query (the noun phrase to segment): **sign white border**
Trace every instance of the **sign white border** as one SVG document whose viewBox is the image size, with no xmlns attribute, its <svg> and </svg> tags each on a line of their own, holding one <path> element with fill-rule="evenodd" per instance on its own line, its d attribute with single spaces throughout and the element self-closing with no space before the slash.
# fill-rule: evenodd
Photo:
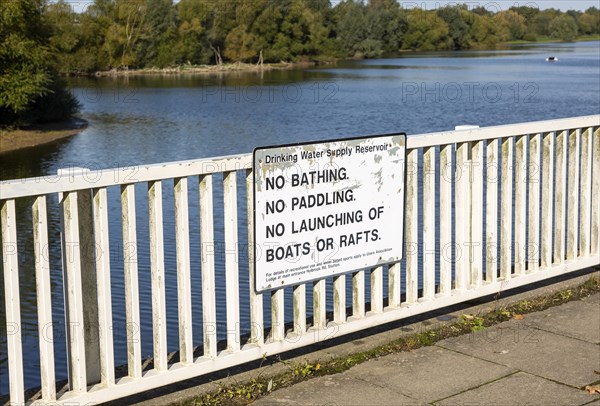
<svg viewBox="0 0 600 406">
<path fill-rule="evenodd" d="M 400 261 L 403 254 L 406 134 L 400 133 L 255 148 L 253 155 L 254 259 L 255 290 L 259 292 L 289 286 L 348 272 Z"/>
</svg>

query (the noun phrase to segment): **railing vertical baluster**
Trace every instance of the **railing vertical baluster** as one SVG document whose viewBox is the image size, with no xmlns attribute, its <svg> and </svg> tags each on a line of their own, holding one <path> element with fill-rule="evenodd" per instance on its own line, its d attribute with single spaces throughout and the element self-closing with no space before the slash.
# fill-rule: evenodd
<svg viewBox="0 0 600 406">
<path fill-rule="evenodd" d="M 406 304 L 414 304 L 418 298 L 418 200 L 418 149 L 407 150 L 406 200 L 405 209 L 405 245 L 406 267 Z"/>
<path fill-rule="evenodd" d="M 326 309 L 326 279 L 321 279 L 313 282 L 313 327 L 319 329 L 323 329 L 327 326 Z"/>
<path fill-rule="evenodd" d="M 41 394 L 43 401 L 48 402 L 56 400 L 53 336 L 52 313 L 49 254 L 48 228 L 46 196 L 40 196 L 35 199 L 32 208 L 32 214 L 36 276 L 36 287 L 38 322 L 40 357 Z"/>
<path fill-rule="evenodd" d="M 301 284 L 294 286 L 293 291 L 293 308 L 294 326 L 294 330 L 299 336 L 305 333 L 307 329 L 306 316 L 306 284 Z"/>
<path fill-rule="evenodd" d="M 373 312 L 378 313 L 383 311 L 383 266 L 378 266 L 378 267 L 371 269 L 371 304 L 370 311 Z"/>
<path fill-rule="evenodd" d="M 495 283 L 498 275 L 498 193 L 499 181 L 498 172 L 499 158 L 498 153 L 499 147 L 499 143 L 498 139 L 492 139 L 487 142 L 486 152 L 487 156 L 486 167 L 486 235 L 485 239 L 486 259 L 486 282 L 491 283 Z"/>
<path fill-rule="evenodd" d="M 423 300 L 432 300 L 435 295 L 436 235 L 436 226 L 435 222 L 436 212 L 436 154 L 435 147 L 424 148 L 423 159 L 423 254 Z"/>
<path fill-rule="evenodd" d="M 272 324 L 271 335 L 271 339 L 274 341 L 282 341 L 285 337 L 285 321 L 284 292 L 283 288 L 271 290 L 271 320 Z"/>
<path fill-rule="evenodd" d="M 72 253 L 79 256 L 78 263 L 78 271 L 81 278 L 81 286 L 74 289 L 81 289 L 81 296 L 85 298 L 96 298 L 98 285 L 95 260 L 94 256 L 95 248 L 93 224 L 93 207 L 91 190 L 84 189 L 77 192 L 77 212 L 76 210 L 78 228 L 77 237 L 77 244 L 79 249 L 75 252 L 70 251 L 71 246 L 63 238 L 62 245 L 63 252 L 63 266 L 64 288 L 68 291 L 72 290 L 64 273 L 67 267 L 65 261 Z M 99 304 L 97 300 L 83 300 L 83 323 L 76 328 L 83 328 L 84 345 L 85 349 L 86 379 L 89 385 L 101 382 L 101 358 L 99 340 L 99 319 L 98 310 Z M 85 168 L 58 169 L 58 176 L 67 176 L 73 180 L 77 177 L 90 172 Z M 66 320 L 67 325 L 74 325 L 73 321 L 69 319 L 69 300 L 65 298 Z M 67 341 L 71 340 L 69 329 L 66 333 Z M 59 197 L 60 201 L 65 194 L 60 192 Z"/>
<path fill-rule="evenodd" d="M 580 178 L 580 140 L 581 136 L 579 128 L 569 131 L 568 140 L 569 147 L 568 152 L 568 206 L 567 245 L 566 256 L 568 260 L 573 260 L 578 256 L 579 240 L 579 226 L 580 192 L 579 188 Z"/>
<path fill-rule="evenodd" d="M 592 144 L 593 148 L 592 157 L 592 191 L 591 228 L 591 254 L 596 255 L 600 254 L 600 127 L 596 127 L 593 133 L 593 140 Z"/>
<path fill-rule="evenodd" d="M 263 302 L 263 294 L 255 292 L 254 245 L 254 181 L 252 169 L 246 169 L 246 188 L 247 210 L 248 236 L 249 279 L 250 301 L 250 313 L 251 333 L 250 342 L 262 345 L 264 341 Z"/>
<path fill-rule="evenodd" d="M 565 259 L 565 236 L 566 214 L 567 182 L 567 144 L 568 138 L 567 131 L 560 131 L 556 137 L 555 146 L 556 150 L 555 183 L 555 200 L 554 207 L 555 211 L 554 224 L 554 261 L 557 263 L 563 263 Z"/>
<path fill-rule="evenodd" d="M 482 245 L 484 213 L 483 200 L 484 186 L 484 174 L 483 170 L 484 158 L 484 141 L 476 141 L 472 143 L 471 158 L 471 216 L 470 251 L 471 273 L 470 282 L 473 288 L 481 287 L 483 276 L 483 249 Z"/>
<path fill-rule="evenodd" d="M 70 389 L 75 392 L 86 392 L 87 388 L 85 339 L 84 330 L 84 319 L 82 285 L 79 228 L 78 203 L 78 191 L 65 193 L 63 202 L 64 224 L 64 239 L 67 250 L 63 253 L 64 259 L 67 289 L 66 297 L 68 318 L 70 325 L 76 327 L 69 330 L 69 361 Z"/>
<path fill-rule="evenodd" d="M 343 274 L 334 277 L 333 286 L 334 322 L 338 324 L 344 323 L 346 320 L 346 276 Z"/>
<path fill-rule="evenodd" d="M 352 315 L 357 318 L 361 318 L 365 316 L 365 279 L 364 270 L 363 270 L 352 273 L 353 295 L 352 294 L 353 305 L 353 310 Z"/>
<path fill-rule="evenodd" d="M 542 206 L 541 233 L 541 268 L 548 269 L 553 263 L 552 257 L 553 253 L 553 221 L 554 199 L 554 183 L 555 161 L 555 134 L 551 132 L 549 133 L 544 133 L 542 137 L 542 189 L 541 202 Z"/>
<path fill-rule="evenodd" d="M 174 199 L 177 275 L 178 309 L 179 335 L 179 344 L 180 362 L 184 364 L 192 364 L 194 348 L 193 341 L 192 312 L 191 275 L 189 229 L 189 213 L 188 190 L 188 181 L 187 177 L 174 179 Z"/>
<path fill-rule="evenodd" d="M 600 254 L 600 127 L 596 127 L 593 133 L 593 139 L 592 146 L 593 146 L 592 159 L 592 211 L 591 215 L 592 219 L 592 236 L 590 239 L 591 244 L 590 251 L 591 255 L 596 255 Z"/>
<path fill-rule="evenodd" d="M 227 334 L 227 346 L 229 351 L 238 351 L 240 347 L 239 299 L 239 276 L 237 248 L 238 243 L 237 220 L 237 171 L 224 172 L 223 182 L 224 200 L 224 217 L 225 251 L 226 259 L 225 263 L 226 281 L 226 292 Z"/>
<path fill-rule="evenodd" d="M 151 275 L 152 303 L 153 343 L 154 353 L 154 369 L 160 371 L 165 371 L 167 366 L 166 302 L 165 291 L 164 249 L 162 195 L 162 181 L 153 181 L 148 184 L 149 221 L 150 237 L 150 253 Z"/>
<path fill-rule="evenodd" d="M 470 219 L 471 217 L 471 212 L 470 208 L 471 200 L 470 175 L 471 177 L 470 144 L 467 142 L 457 144 L 456 151 L 456 173 L 455 214 L 456 218 L 455 227 L 455 241 L 457 249 L 455 271 L 455 287 L 458 292 L 467 289 L 467 279 L 470 274 L 470 268 L 471 264 L 470 259 L 469 241 L 471 229 Z"/>
<path fill-rule="evenodd" d="M 215 286 L 215 268 L 214 255 L 215 251 L 214 242 L 213 203 L 213 177 L 210 175 L 201 175 L 199 179 L 200 205 L 200 231 L 201 247 L 202 269 L 202 295 L 204 356 L 212 358 L 216 357 L 217 353 L 217 323 L 216 319 Z"/>
<path fill-rule="evenodd" d="M 516 145 L 515 201 L 515 224 L 514 247 L 514 271 L 515 275 L 521 275 L 525 273 L 526 269 L 526 254 L 527 250 L 526 239 L 526 216 L 527 208 L 526 204 L 527 184 L 527 175 L 528 139 L 528 135 L 517 136 Z"/>
<path fill-rule="evenodd" d="M 136 224 L 135 197 L 135 185 L 131 184 L 121 186 L 122 230 L 123 240 L 124 275 L 126 316 L 127 343 L 128 361 L 128 375 L 133 378 L 140 378 L 142 373 L 141 364 L 141 349 L 139 300 L 137 247 Z"/>
<path fill-rule="evenodd" d="M 579 209 L 580 213 L 580 220 L 579 224 L 580 232 L 579 250 L 582 257 L 589 256 L 590 252 L 591 216 L 592 186 L 592 174 L 593 156 L 592 158 L 593 145 L 592 128 L 584 128 L 581 132 L 581 190 L 580 205 Z"/>
<path fill-rule="evenodd" d="M 439 235 L 440 241 L 440 295 L 450 295 L 452 287 L 452 263 L 449 255 L 452 244 L 452 207 L 453 203 L 452 198 L 452 174 L 454 170 L 452 154 L 453 150 L 452 144 L 440 146 L 440 189 L 439 193 L 440 199 L 440 219 L 439 223 L 440 227 Z"/>
<path fill-rule="evenodd" d="M 107 194 L 107 188 L 93 189 L 93 203 L 94 225 L 96 270 L 97 278 L 98 310 L 98 325 L 100 360 L 100 367 L 101 383 L 106 386 L 115 384 L 114 356 L 112 328 L 113 325 L 112 316 L 111 283 L 110 271 L 111 267 L 110 260 L 110 249 Z"/>
<path fill-rule="evenodd" d="M 388 305 L 391 307 L 397 307 L 401 305 L 401 270 L 400 263 L 395 263 L 389 266 L 388 275 L 388 287 L 389 291 L 388 293 L 389 301 Z"/>
<path fill-rule="evenodd" d="M 510 280 L 512 275 L 512 266 L 513 236 L 512 232 L 513 200 L 513 161 L 514 137 L 507 137 L 502 139 L 501 149 L 502 159 L 501 163 L 502 167 L 501 172 L 501 232 L 500 255 L 500 263 L 501 271 L 500 275 L 503 280 Z"/>
<path fill-rule="evenodd" d="M 529 194 L 528 217 L 527 260 L 527 267 L 528 271 L 536 271 L 539 269 L 540 249 L 540 194 L 541 172 L 541 134 L 538 133 L 530 136 L 529 147 L 529 157 L 527 187 Z"/>
<path fill-rule="evenodd" d="M 22 354 L 22 340 L 20 310 L 19 276 L 17 246 L 16 213 L 14 200 L 0 201 L 0 210 L 3 251 L 3 268 L 7 335 L 6 334 L 8 363 L 8 372 L 10 403 L 17 405 L 25 404 L 23 359 Z"/>
</svg>

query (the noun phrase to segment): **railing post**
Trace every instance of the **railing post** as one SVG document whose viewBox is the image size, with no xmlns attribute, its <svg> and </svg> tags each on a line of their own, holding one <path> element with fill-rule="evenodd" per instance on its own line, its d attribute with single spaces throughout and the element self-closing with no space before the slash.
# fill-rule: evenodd
<svg viewBox="0 0 600 406">
<path fill-rule="evenodd" d="M 86 370 L 85 376 L 87 385 L 101 382 L 100 359 L 98 306 L 97 297 L 97 283 L 95 263 L 95 245 L 93 232 L 92 189 L 77 191 L 78 242 L 68 241 L 65 237 L 64 220 L 62 221 L 61 234 L 63 270 L 63 288 L 65 293 L 71 289 L 80 290 L 82 298 L 87 298 L 82 301 L 83 315 L 83 323 Z M 65 294 L 65 324 L 67 343 L 67 355 L 69 360 L 76 355 L 70 353 L 70 341 L 77 338 L 72 336 L 72 328 L 79 328 L 71 318 L 71 304 L 68 299 L 69 295 Z M 81 286 L 72 287 L 67 285 L 71 279 L 67 274 L 68 270 L 67 261 L 73 261 L 72 255 L 79 255 L 78 260 L 74 264 L 80 263 Z M 57 170 L 59 178 L 66 177 L 70 178 L 83 175 L 90 170 L 86 168 L 73 167 Z M 71 362 L 68 362 L 69 370 L 69 384 L 72 389 L 74 380 Z M 59 193 L 59 203 L 64 206 L 63 193 Z M 66 207 L 60 212 L 63 217 Z M 79 246 L 73 246 L 74 243 Z"/>
</svg>

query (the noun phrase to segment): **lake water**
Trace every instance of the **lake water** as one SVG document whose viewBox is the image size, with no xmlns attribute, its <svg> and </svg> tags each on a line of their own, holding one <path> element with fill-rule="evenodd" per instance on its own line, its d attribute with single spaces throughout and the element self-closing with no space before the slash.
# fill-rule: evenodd
<svg viewBox="0 0 600 406">
<path fill-rule="evenodd" d="M 76 166 L 96 169 L 139 165 L 250 152 L 255 146 L 404 131 L 407 135 L 453 129 L 456 125 L 469 124 L 484 126 L 560 118 L 600 113 L 600 41 L 572 44 L 547 44 L 517 47 L 508 50 L 429 53 L 412 53 L 393 59 L 340 62 L 334 65 L 291 70 L 206 76 L 156 76 L 123 78 L 69 79 L 73 91 L 82 103 L 82 117 L 89 121 L 89 127 L 79 135 L 48 146 L 0 156 L 0 180 L 56 174 L 57 169 Z M 25 365 L 38 366 L 33 260 L 30 256 L 20 255 Z M 52 267 L 57 375 L 63 379 L 66 375 L 62 297 L 57 213 L 50 211 Z M 119 262 L 120 224 L 111 224 L 111 244 L 114 248 L 113 288 L 116 364 L 125 363 L 124 321 L 122 278 L 122 266 Z M 142 334 L 151 332 L 151 319 L 148 247 L 140 247 L 140 298 L 142 302 Z M 0 394 L 8 391 L 3 290 L 0 302 Z M 174 269 L 173 241 L 166 241 L 167 297 L 176 296 Z M 169 348 L 175 349 L 177 341 L 176 300 L 168 299 Z M 110 213 L 119 213 L 118 190 L 109 192 Z M 26 375 L 26 387 L 39 385 L 39 375 L 33 367 Z M 26 225 L 31 219 L 25 206 L 19 209 L 19 224 Z M 170 227 L 173 220 L 172 206 L 165 204 L 165 224 Z M 138 220 L 140 242 L 148 235 L 147 224 Z M 200 330 L 201 307 L 194 308 L 195 332 Z M 241 267 L 241 290 L 247 289 L 247 268 Z M 222 218 L 215 218 L 216 238 L 222 238 Z M 32 236 L 22 232 L 19 236 L 19 244 L 31 244 Z M 151 342 L 142 339 L 143 355 L 152 354 Z M 192 215 L 191 234 L 198 234 L 199 220 Z M 224 315 L 224 296 L 218 292 L 219 315 Z M 138 203 L 138 216 L 147 216 L 147 205 Z M 191 248 L 192 262 L 200 260 L 197 245 Z M 549 54 L 558 57 L 560 62 L 551 63 L 544 61 Z M 241 311 L 242 324 L 249 322 L 244 306 Z M 198 213 L 197 203 L 191 200 L 190 213 Z M 217 261 L 217 276 L 222 275 L 223 263 Z M 220 199 L 220 189 L 215 189 L 215 200 Z M 139 200 L 145 193 L 142 187 L 137 195 Z M 197 193 L 197 185 L 190 188 L 190 193 Z M 165 199 L 172 199 L 172 191 L 166 193 Z M 195 293 L 195 303 L 201 302 Z"/>
</svg>

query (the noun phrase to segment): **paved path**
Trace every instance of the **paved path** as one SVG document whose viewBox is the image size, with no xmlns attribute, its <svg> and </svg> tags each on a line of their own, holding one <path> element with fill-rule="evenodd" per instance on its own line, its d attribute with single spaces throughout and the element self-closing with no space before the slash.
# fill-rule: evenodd
<svg viewBox="0 0 600 406">
<path fill-rule="evenodd" d="M 314 379 L 277 391 L 256 401 L 256 405 L 400 405 L 404 406 L 429 404 L 454 406 L 553 405 L 585 405 L 600 406 L 600 394 L 589 394 L 582 389 L 591 384 L 600 384 L 600 293 L 582 300 L 572 302 L 540 312 L 527 315 L 523 320 L 511 320 L 477 333 L 441 341 L 434 346 L 422 348 L 412 352 L 389 355 L 360 364 L 343 373 Z"/>
</svg>

